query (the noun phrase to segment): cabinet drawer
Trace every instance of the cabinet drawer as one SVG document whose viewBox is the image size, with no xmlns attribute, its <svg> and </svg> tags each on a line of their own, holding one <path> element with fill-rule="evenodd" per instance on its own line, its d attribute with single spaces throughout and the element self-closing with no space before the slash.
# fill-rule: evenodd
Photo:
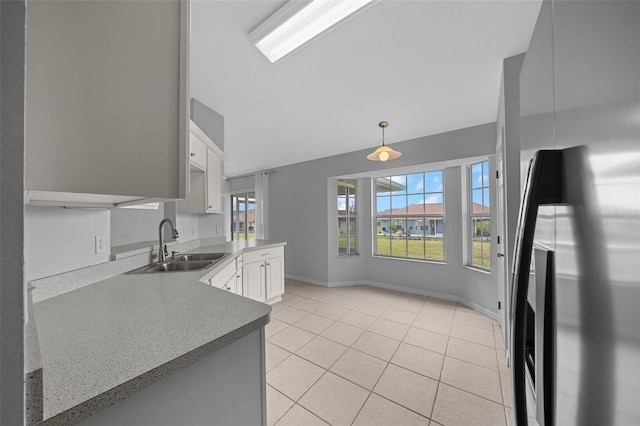
<svg viewBox="0 0 640 426">
<path fill-rule="evenodd" d="M 195 169 L 206 170 L 207 158 L 207 147 L 205 143 L 192 133 L 191 132 L 190 143 L 190 161 L 191 169 L 193 170 L 195 165 Z"/>
<path fill-rule="evenodd" d="M 243 254 L 243 261 L 245 264 L 248 263 L 261 261 L 269 259 L 276 257 L 284 257 L 284 249 L 282 246 L 265 249 L 248 251 Z"/>
</svg>

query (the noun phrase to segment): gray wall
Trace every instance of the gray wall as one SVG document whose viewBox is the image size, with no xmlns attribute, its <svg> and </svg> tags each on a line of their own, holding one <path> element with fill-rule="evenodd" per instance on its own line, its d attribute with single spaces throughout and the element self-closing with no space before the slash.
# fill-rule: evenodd
<svg viewBox="0 0 640 426">
<path fill-rule="evenodd" d="M 359 191 L 361 212 L 359 241 L 360 255 L 352 257 L 337 257 L 334 245 L 329 243 L 331 226 L 329 219 L 334 213 L 335 205 L 327 201 L 335 177 L 379 171 L 383 168 L 393 168 L 450 161 L 467 158 L 494 155 L 496 141 L 495 122 L 393 144 L 404 155 L 390 163 L 369 162 L 365 157 L 370 150 L 363 150 L 278 168 L 270 176 L 270 239 L 287 241 L 285 249 L 285 271 L 288 276 L 302 278 L 316 283 L 334 285 L 361 282 L 373 282 L 388 286 L 395 286 L 415 292 L 460 298 L 491 313 L 497 312 L 495 304 L 497 296 L 495 271 L 489 274 L 465 268 L 462 257 L 462 221 L 460 188 L 463 171 L 459 166 L 445 169 L 446 210 L 446 264 L 374 258 L 371 253 L 371 201 L 366 179 L 359 179 Z"/>
<path fill-rule="evenodd" d="M 162 205 L 160 209 L 154 210 L 122 209 L 115 209 L 110 212 L 110 247 L 145 241 L 154 241 L 158 239 L 158 230 L 159 224 L 166 216 Z M 171 219 L 175 221 L 175 211 Z M 168 231 L 166 236 L 169 237 Z"/>
<path fill-rule="evenodd" d="M 24 394 L 23 390 L 24 376 L 23 336 L 24 318 L 23 251 L 24 129 L 24 66 L 25 30 L 25 2 L 21 0 L 0 2 L 0 38 L 1 42 L 0 97 L 0 298 L 0 425 L 20 425 L 24 423 Z"/>
<path fill-rule="evenodd" d="M 109 261 L 109 247 L 145 241 L 156 241 L 158 237 L 158 225 L 167 214 L 162 207 L 158 210 L 126 210 L 96 211 L 80 209 L 68 209 L 56 207 L 26 206 L 24 218 L 25 224 L 24 240 L 25 280 L 29 281 Z M 175 218 L 175 223 L 180 235 L 178 241 L 185 242 L 197 239 L 224 236 L 224 215 L 212 214 L 178 214 Z M 102 235 L 106 237 L 107 250 L 99 255 L 95 253 L 95 235 Z M 222 226 L 221 232 L 217 233 L 217 224 Z"/>
<path fill-rule="evenodd" d="M 109 211 L 89 211 L 81 209 L 68 209 L 57 207 L 26 206 L 24 219 L 25 223 L 24 242 L 25 280 L 28 281 L 108 261 L 109 257 L 110 237 Z M 95 235 L 105 236 L 107 248 L 104 253 L 95 254 Z"/>
</svg>

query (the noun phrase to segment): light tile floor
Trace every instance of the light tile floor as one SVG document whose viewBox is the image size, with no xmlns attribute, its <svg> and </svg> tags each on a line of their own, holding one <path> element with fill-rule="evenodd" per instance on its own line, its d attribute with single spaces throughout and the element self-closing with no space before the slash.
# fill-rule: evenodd
<svg viewBox="0 0 640 426">
<path fill-rule="evenodd" d="M 267 409 L 268 424 L 281 426 L 334 425 L 380 425 L 389 426 L 412 425 L 513 425 L 509 369 L 506 365 L 502 335 L 497 322 L 463 305 L 458 303 L 366 286 L 327 288 L 287 279 L 282 302 L 273 305 L 272 318 L 266 329 Z"/>
</svg>

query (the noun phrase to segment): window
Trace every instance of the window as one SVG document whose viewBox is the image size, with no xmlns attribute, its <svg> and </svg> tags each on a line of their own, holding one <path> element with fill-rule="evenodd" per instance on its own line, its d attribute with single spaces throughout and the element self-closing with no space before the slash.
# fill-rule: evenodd
<svg viewBox="0 0 640 426">
<path fill-rule="evenodd" d="M 444 261 L 444 192 L 443 172 L 441 170 L 427 172 L 378 178 L 374 179 L 375 201 L 376 206 L 374 254 L 379 256 Z"/>
<path fill-rule="evenodd" d="M 473 164 L 468 167 L 469 197 L 469 240 L 470 266 L 490 270 L 491 257 L 490 248 L 490 199 L 489 176 L 489 161 L 482 162 Z"/>
<path fill-rule="evenodd" d="M 255 239 L 255 218 L 256 220 L 255 192 L 248 193 L 236 194 L 231 196 L 232 215 L 231 232 L 232 240 L 251 240 Z"/>
<path fill-rule="evenodd" d="M 338 235 L 338 254 L 345 255 L 352 255 L 357 254 L 356 235 L 356 194 L 355 196 L 356 183 L 356 179 L 337 179 L 337 207 L 338 225 L 337 229 Z"/>
</svg>

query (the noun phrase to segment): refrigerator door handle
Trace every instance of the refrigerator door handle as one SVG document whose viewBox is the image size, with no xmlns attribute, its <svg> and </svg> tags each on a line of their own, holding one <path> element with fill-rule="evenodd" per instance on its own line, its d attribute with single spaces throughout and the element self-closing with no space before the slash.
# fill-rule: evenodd
<svg viewBox="0 0 640 426">
<path fill-rule="evenodd" d="M 544 303 L 543 326 L 543 342 L 542 342 L 544 353 L 542 359 L 542 373 L 544 420 L 544 426 L 555 426 L 555 370 L 556 339 L 555 324 L 556 319 L 555 300 L 555 259 L 554 252 L 548 252 L 547 254 L 544 278 Z"/>
<path fill-rule="evenodd" d="M 515 255 L 512 277 L 512 285 L 513 299 L 511 316 L 512 324 L 512 384 L 513 388 L 515 420 L 517 425 L 524 426 L 528 425 L 526 398 L 525 368 L 526 342 L 526 310 L 529 276 L 538 206 L 548 204 L 556 204 L 564 202 L 562 191 L 562 151 L 552 150 L 541 150 L 536 153 L 530 163 L 519 213 Z"/>
</svg>

